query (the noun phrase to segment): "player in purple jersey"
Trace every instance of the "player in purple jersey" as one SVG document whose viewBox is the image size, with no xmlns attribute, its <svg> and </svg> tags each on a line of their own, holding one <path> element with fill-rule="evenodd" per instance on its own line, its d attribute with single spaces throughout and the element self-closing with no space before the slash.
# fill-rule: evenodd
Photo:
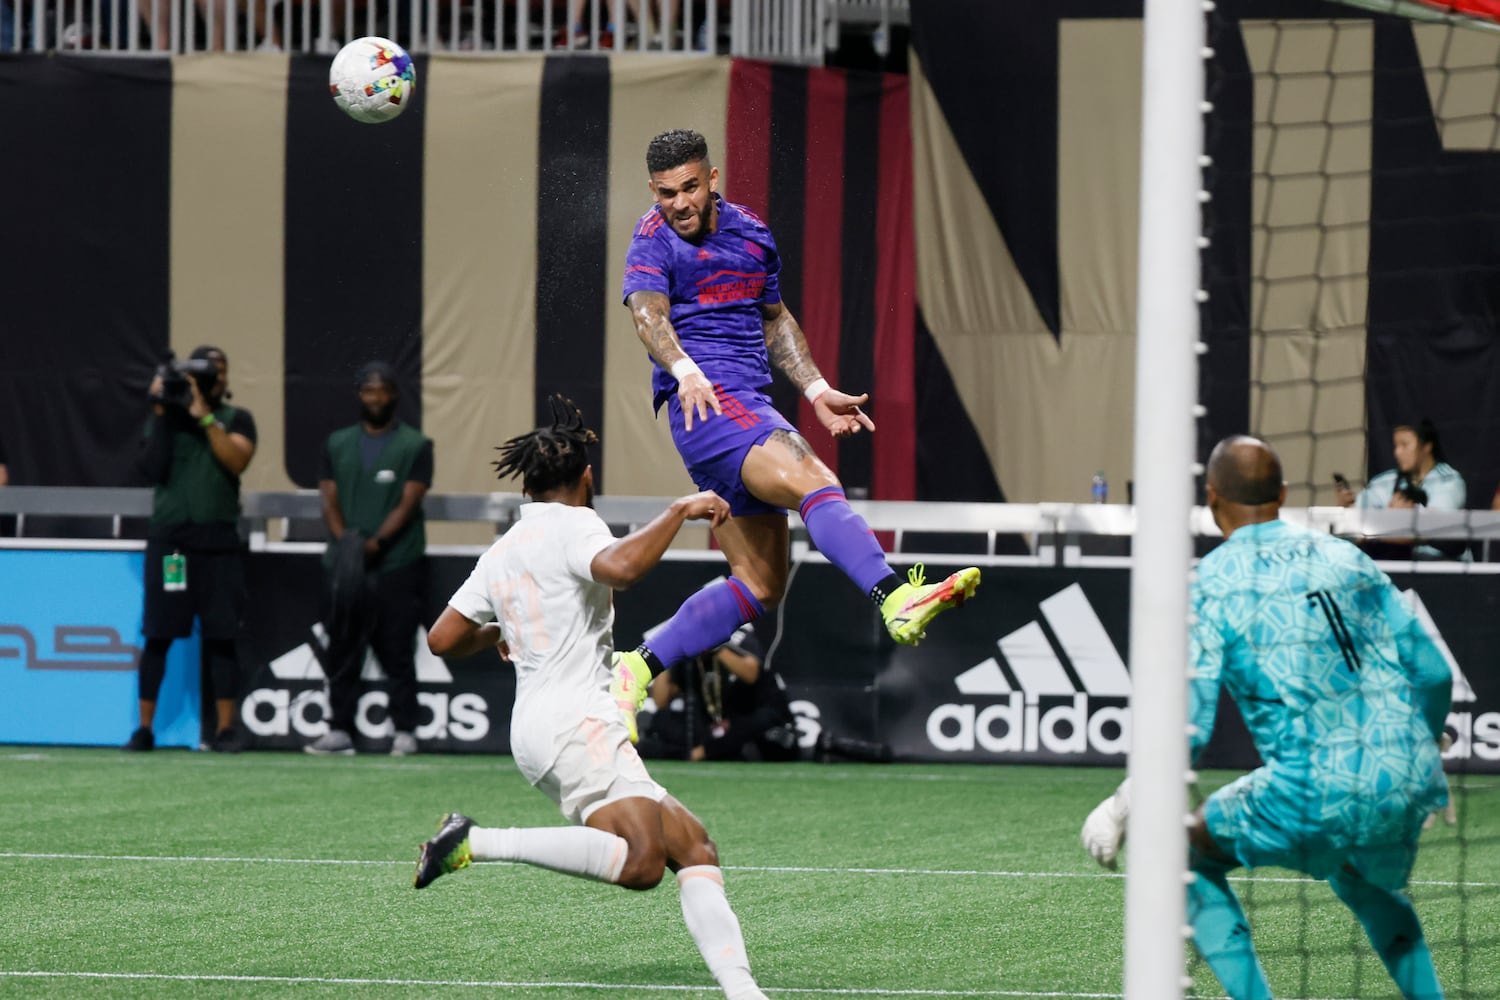
<svg viewBox="0 0 1500 1000">
<path fill-rule="evenodd" d="M 699 489 L 713 490 L 729 502 L 731 517 L 713 530 L 729 562 L 732 576 L 692 595 L 660 630 L 634 651 L 616 654 L 611 691 L 635 740 L 635 716 L 652 676 L 682 660 L 716 646 L 782 599 L 788 575 L 788 508 L 797 508 L 817 548 L 874 600 L 893 639 L 914 646 L 934 616 L 972 596 L 981 578 L 978 568 L 968 567 L 935 584 L 925 584 L 920 564 L 902 581 L 890 567 L 868 524 L 850 508 L 839 480 L 773 406 L 765 393 L 774 363 L 811 402 L 820 422 L 836 438 L 876 429 L 861 407 L 869 394 L 851 395 L 832 388 L 812 360 L 803 331 L 779 295 L 780 256 L 768 227 L 750 211 L 717 195 L 718 171 L 709 161 L 706 140 L 693 130 L 671 130 L 651 139 L 646 159 L 655 206 L 640 219 L 627 255 L 623 294 L 641 340 L 654 360 L 654 407 L 666 406 L 674 442 Z"/>
</svg>

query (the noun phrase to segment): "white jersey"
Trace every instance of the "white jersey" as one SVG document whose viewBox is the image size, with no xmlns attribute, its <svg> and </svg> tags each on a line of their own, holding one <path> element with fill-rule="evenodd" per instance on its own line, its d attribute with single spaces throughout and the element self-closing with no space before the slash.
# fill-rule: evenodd
<svg viewBox="0 0 1500 1000">
<path fill-rule="evenodd" d="M 481 556 L 467 581 L 447 603 L 467 618 L 478 623 L 499 622 L 517 673 L 517 693 L 511 728 L 512 752 L 521 771 L 534 785 L 554 763 L 567 738 L 585 718 L 613 719 L 618 711 L 608 694 L 612 640 L 613 610 L 611 588 L 592 579 L 591 564 L 596 555 L 615 541 L 607 525 L 592 508 L 534 501 L 520 506 L 520 519 Z"/>
</svg>

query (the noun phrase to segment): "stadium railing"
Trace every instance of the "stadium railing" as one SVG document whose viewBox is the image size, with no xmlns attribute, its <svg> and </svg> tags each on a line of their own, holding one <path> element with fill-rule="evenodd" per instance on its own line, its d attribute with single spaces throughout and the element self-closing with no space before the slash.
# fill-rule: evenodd
<svg viewBox="0 0 1500 1000">
<path fill-rule="evenodd" d="M 932 537 L 966 536 L 972 543 L 962 550 L 993 564 L 1041 565 L 1130 564 L 1129 554 L 1103 555 L 1089 545 L 1100 539 L 1131 540 L 1137 528 L 1136 508 L 1128 505 L 1055 503 L 1030 504 L 851 500 L 851 505 L 878 532 L 887 533 L 892 552 L 919 556 Z M 0 489 L 0 517 L 15 516 L 15 535 L 0 534 L 0 548 L 137 547 L 144 543 L 125 528 L 150 516 L 153 491 L 143 488 L 71 488 L 14 486 Z M 1405 538 L 1475 542 L 1477 562 L 1465 565 L 1464 572 L 1500 572 L 1500 563 L 1487 562 L 1491 543 L 1500 543 L 1500 511 L 1380 510 L 1310 507 L 1282 509 L 1283 518 L 1343 537 L 1370 540 Z M 257 551 L 304 551 L 322 548 L 322 541 L 274 541 L 288 536 L 291 523 L 321 523 L 321 498 L 316 490 L 245 493 L 241 509 L 250 547 Z M 500 534 L 515 521 L 524 497 L 517 493 L 428 493 L 423 506 L 428 521 L 484 523 Z M 650 521 L 670 502 L 670 497 L 596 496 L 595 508 L 612 527 L 625 531 Z M 1195 507 L 1192 516 L 1193 534 L 1210 545 L 1220 535 L 1207 508 Z M 1401 567 L 1419 572 L 1453 572 L 1460 565 L 1451 560 L 1403 562 Z M 805 529 L 795 513 L 789 513 L 795 543 L 805 544 Z M 1016 554 L 1003 543 L 1008 539 L 1024 540 L 1024 554 Z M 479 551 L 477 546 L 433 546 L 433 551 Z M 41 520 L 50 529 L 44 537 L 27 524 Z M 67 531 L 70 523 L 85 530 Z"/>
<path fill-rule="evenodd" d="M 343 42 L 365 35 L 381 35 L 419 53 L 509 54 L 607 51 L 731 55 L 752 58 L 815 64 L 839 44 L 841 31 L 867 32 L 882 57 L 888 51 L 891 26 L 910 24 L 910 0 L 368 0 L 362 4 L 351 0 L 0 0 L 0 52 L 48 52 L 166 55 L 211 51 L 288 51 L 333 54 Z"/>
</svg>

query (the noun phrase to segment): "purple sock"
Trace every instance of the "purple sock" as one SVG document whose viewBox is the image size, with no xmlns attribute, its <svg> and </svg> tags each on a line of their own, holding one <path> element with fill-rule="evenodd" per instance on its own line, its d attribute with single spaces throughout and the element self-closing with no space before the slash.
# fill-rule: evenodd
<svg viewBox="0 0 1500 1000">
<path fill-rule="evenodd" d="M 817 549 L 866 593 L 873 593 L 875 588 L 894 575 L 867 522 L 850 508 L 842 487 L 830 486 L 814 491 L 803 498 L 799 512 Z"/>
<path fill-rule="evenodd" d="M 744 583 L 733 576 L 700 590 L 687 599 L 672 618 L 643 644 L 660 660 L 663 669 L 669 668 L 675 663 L 708 650 L 726 641 L 738 627 L 764 614 L 763 606 Z"/>
</svg>

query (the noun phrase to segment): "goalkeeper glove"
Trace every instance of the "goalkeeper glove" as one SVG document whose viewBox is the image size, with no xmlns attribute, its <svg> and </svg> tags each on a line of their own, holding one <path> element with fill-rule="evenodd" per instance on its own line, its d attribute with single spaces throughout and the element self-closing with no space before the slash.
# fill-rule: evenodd
<svg viewBox="0 0 1500 1000">
<path fill-rule="evenodd" d="M 1107 868 L 1114 869 L 1119 852 L 1124 842 L 1129 811 L 1129 780 L 1127 777 L 1113 794 L 1093 809 L 1084 822 L 1081 832 L 1081 843 L 1094 859 Z"/>
</svg>

